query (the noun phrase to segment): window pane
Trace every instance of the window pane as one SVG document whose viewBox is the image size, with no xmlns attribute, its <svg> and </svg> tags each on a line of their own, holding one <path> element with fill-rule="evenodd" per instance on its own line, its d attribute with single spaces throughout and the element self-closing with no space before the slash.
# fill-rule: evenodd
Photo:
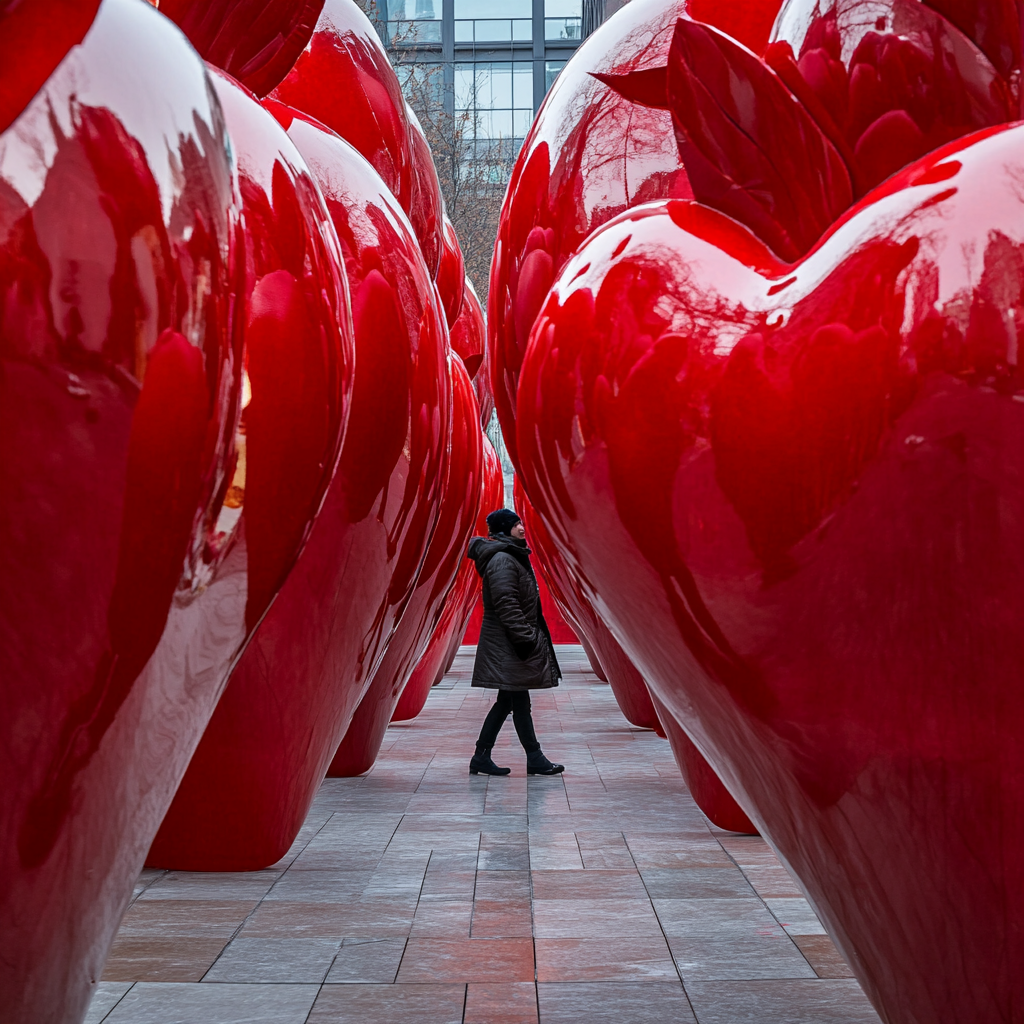
<svg viewBox="0 0 1024 1024">
<path fill-rule="evenodd" d="M 580 18 L 582 15 L 582 0 L 545 0 L 545 16 L 551 18 L 555 17 L 562 18 Z"/>
<path fill-rule="evenodd" d="M 472 42 L 474 38 L 473 30 L 474 26 L 474 21 L 455 21 L 455 42 Z"/>
<path fill-rule="evenodd" d="M 455 0 L 454 18 L 532 18 L 532 0 Z"/>
<path fill-rule="evenodd" d="M 508 20 L 476 20 L 475 25 L 475 37 L 477 41 L 507 41 L 511 39 L 512 22 Z"/>
<path fill-rule="evenodd" d="M 389 0 L 388 5 L 388 21 L 415 20 L 441 20 L 441 0 Z"/>
<path fill-rule="evenodd" d="M 545 18 L 545 39 L 550 40 L 579 40 L 581 33 L 581 18 Z"/>
<path fill-rule="evenodd" d="M 508 138 L 512 136 L 512 110 L 490 110 L 480 112 L 480 117 L 478 131 L 478 137 L 485 138 Z"/>
<path fill-rule="evenodd" d="M 457 109 L 466 109 L 474 106 L 474 67 L 470 64 L 456 64 L 454 68 L 454 81 L 455 105 Z"/>
<path fill-rule="evenodd" d="M 533 113 L 531 108 L 527 110 L 515 110 L 513 113 L 513 126 L 515 138 L 523 139 L 529 130 L 533 118 Z"/>
<path fill-rule="evenodd" d="M 409 45 L 417 43 L 439 43 L 441 39 L 441 21 L 419 21 L 411 20 L 409 21 L 393 21 L 389 23 L 391 44 L 396 46 Z"/>
<path fill-rule="evenodd" d="M 566 63 L 565 61 L 547 61 L 545 67 L 545 90 L 549 91 L 559 73 Z"/>
<path fill-rule="evenodd" d="M 531 64 L 518 62 L 514 65 L 513 78 L 513 101 L 512 106 L 520 108 L 528 108 L 532 110 L 533 104 L 533 72 Z"/>
<path fill-rule="evenodd" d="M 513 39 L 518 41 L 529 40 L 532 38 L 532 20 L 516 20 L 513 24 Z"/>
</svg>

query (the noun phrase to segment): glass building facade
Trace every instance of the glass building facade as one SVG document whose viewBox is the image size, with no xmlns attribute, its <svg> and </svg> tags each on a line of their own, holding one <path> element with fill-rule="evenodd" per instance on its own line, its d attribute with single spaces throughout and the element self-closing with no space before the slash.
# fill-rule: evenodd
<svg viewBox="0 0 1024 1024">
<path fill-rule="evenodd" d="M 421 103 L 440 104 L 449 115 L 462 121 L 474 143 L 476 160 L 499 152 L 504 163 L 517 152 L 548 89 L 585 34 L 585 29 L 600 23 L 607 10 L 621 6 L 623 0 L 375 0 L 375 24 L 387 46 L 408 95 L 418 95 Z"/>
</svg>

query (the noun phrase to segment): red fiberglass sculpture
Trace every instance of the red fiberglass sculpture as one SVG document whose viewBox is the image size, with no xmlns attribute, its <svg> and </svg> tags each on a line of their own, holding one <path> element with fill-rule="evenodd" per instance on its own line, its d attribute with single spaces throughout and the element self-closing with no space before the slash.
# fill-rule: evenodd
<svg viewBox="0 0 1024 1024">
<path fill-rule="evenodd" d="M 238 200 L 227 133 L 203 64 L 176 27 L 149 7 L 130 0 L 6 5 L 0 10 L 0 765 L 0 986 L 3 1020 L 18 1024 L 61 1024 L 81 1018 L 152 838 L 247 634 L 247 563 L 230 489 L 240 454 L 237 442 L 244 398 L 239 297 Z"/>
<path fill-rule="evenodd" d="M 417 123 L 411 125 L 396 75 L 373 26 L 353 0 L 326 0 L 311 41 L 271 97 L 314 117 L 351 143 L 373 166 L 411 220 L 431 277 L 437 272 L 442 250 L 442 201 L 428 146 Z"/>
<path fill-rule="evenodd" d="M 805 256 L 785 261 L 737 221 L 695 202 L 657 202 L 620 216 L 593 235 L 565 267 L 535 325 L 519 388 L 519 450 L 531 499 L 588 599 L 608 623 L 668 714 L 688 732 L 796 876 L 884 1019 L 895 1024 L 1013 1021 L 1024 1004 L 1024 739 L 1024 631 L 1024 389 L 1017 367 L 1024 301 L 1024 127 L 994 127 L 935 151 L 889 179 L 838 220 Z"/>
<path fill-rule="evenodd" d="M 445 486 L 436 525 L 415 587 L 396 630 L 327 772 L 331 777 L 359 776 L 373 765 L 399 699 L 439 623 L 446 600 L 451 591 L 478 518 L 483 470 L 482 446 L 483 436 L 479 427 L 476 401 L 468 375 L 459 358 L 450 360 L 454 387 L 452 419 Z"/>
<path fill-rule="evenodd" d="M 436 519 L 451 419 L 451 395 L 445 327 L 436 294 L 408 221 L 374 170 L 349 144 L 296 112 L 267 101 L 320 186 L 342 247 L 351 291 L 356 350 L 356 366 L 347 430 L 336 472 L 303 553 L 237 667 L 154 844 L 148 863 L 194 870 L 248 870 L 272 864 L 287 851 L 409 599 Z"/>
<path fill-rule="evenodd" d="M 454 582 L 445 600 L 443 611 L 426 649 L 415 667 L 392 715 L 392 721 L 405 721 L 415 718 L 423 709 L 431 687 L 441 680 L 450 667 L 461 643 L 480 592 L 480 579 L 473 562 L 463 557 Z M 502 505 L 504 498 L 504 479 L 500 460 L 486 436 L 482 436 L 483 456 L 482 485 L 479 508 L 474 535 L 487 535 L 486 514 Z"/>
</svg>

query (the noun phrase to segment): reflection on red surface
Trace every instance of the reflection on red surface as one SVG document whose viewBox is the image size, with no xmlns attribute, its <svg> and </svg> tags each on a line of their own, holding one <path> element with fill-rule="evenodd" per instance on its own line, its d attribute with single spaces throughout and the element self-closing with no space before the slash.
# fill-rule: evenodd
<svg viewBox="0 0 1024 1024">
<path fill-rule="evenodd" d="M 441 619 L 446 599 L 453 588 L 479 513 L 483 470 L 482 435 L 478 425 L 478 411 L 468 375 L 458 359 L 450 360 L 454 387 L 452 419 L 445 483 L 438 518 L 419 577 L 396 630 L 328 770 L 328 776 L 347 777 L 362 774 L 373 765 L 396 706 Z"/>
<path fill-rule="evenodd" d="M 1024 127 L 984 132 L 914 164 L 874 192 L 803 261 L 784 265 L 735 222 L 691 203 L 663 203 L 627 214 L 594 235 L 566 267 L 535 327 L 519 393 L 519 444 L 530 497 L 583 590 L 672 717 L 683 725 L 798 878 L 884 1018 L 925 1022 L 1011 1019 L 1022 999 L 1024 939 L 1015 924 L 1024 912 L 1024 787 L 1022 636 L 1024 550 L 1016 524 L 1024 515 L 1024 410 L 1016 358 L 1024 285 L 1024 211 L 1017 170 L 1024 155 Z"/>
<path fill-rule="evenodd" d="M 340 241 L 351 292 L 356 349 L 355 371 L 348 425 L 337 469 L 301 556 L 235 669 L 161 832 L 175 843 L 151 854 L 150 863 L 196 870 L 242 870 L 260 868 L 277 861 L 290 846 L 406 603 L 435 523 L 451 409 L 444 328 L 430 278 L 407 220 L 375 172 L 350 145 L 278 104 L 269 103 L 321 188 Z"/>
<path fill-rule="evenodd" d="M 634 0 L 591 36 L 578 49 L 549 92 L 517 159 L 501 214 L 488 294 L 488 343 L 493 396 L 510 457 L 517 464 L 515 433 L 516 385 L 531 326 L 553 280 L 571 254 L 594 228 L 631 206 L 654 199 L 692 196 L 675 144 L 671 118 L 667 111 L 641 107 L 591 76 L 595 73 L 622 74 L 665 66 L 676 21 L 685 8 L 685 0 Z"/>
<path fill-rule="evenodd" d="M 205 60 L 229 73 L 259 96 L 264 96 L 280 83 L 309 42 L 325 0 L 279 0 L 271 4 L 263 0 L 150 0 L 161 12 L 179 25 Z"/>
<path fill-rule="evenodd" d="M 412 190 L 409 212 L 410 220 L 420 244 L 427 267 L 436 278 L 439 272 L 441 259 L 447 243 L 444 226 L 446 219 L 440 185 L 431 150 L 425 134 L 412 108 L 406 102 L 405 111 L 408 125 L 413 167 Z"/>
<path fill-rule="evenodd" d="M 126 0 L 104 0 L 86 36 L 84 15 L 53 26 L 51 57 L 28 68 L 42 79 L 59 51 L 82 38 L 0 137 L 0 684 L 0 763 L 5 781 L 0 809 L 0 975 L 4 1020 L 20 1024 L 81 1019 L 154 832 L 191 755 L 245 635 L 245 541 L 222 526 L 240 408 L 241 350 L 232 342 L 232 252 L 237 226 L 229 143 L 201 63 L 177 30 L 147 6 Z M 0 16 L 0 55 L 12 36 L 33 12 L 15 9 Z M 29 32 L 22 57 L 41 57 Z M 61 4 L 38 5 L 57 20 Z"/>
<path fill-rule="evenodd" d="M 454 582 L 445 600 L 442 613 L 425 650 L 415 667 L 391 717 L 391 721 L 406 721 L 414 718 L 422 711 L 431 687 L 442 679 L 454 660 L 480 592 L 480 578 L 473 563 L 463 556 Z M 482 486 L 479 509 L 474 535 L 487 534 L 486 515 L 503 503 L 504 479 L 499 458 L 487 438 L 482 435 Z"/>
<path fill-rule="evenodd" d="M 464 260 L 454 227 L 448 218 L 444 216 L 443 245 L 436 280 L 450 330 L 454 330 L 462 309 L 464 292 L 466 285 Z"/>
<path fill-rule="evenodd" d="M 461 311 L 451 329 L 450 336 L 452 350 L 460 357 L 474 383 L 479 405 L 481 390 L 477 382 L 486 347 L 486 323 L 481 305 L 471 281 L 466 276 L 462 283 Z M 489 411 L 484 423 L 484 410 L 480 408 L 481 425 L 485 427 L 490 418 Z M 489 403 L 493 409 L 493 400 Z"/>
<path fill-rule="evenodd" d="M 288 75 L 272 93 L 273 98 L 315 118 L 350 142 L 372 165 L 411 220 L 432 277 L 436 271 L 441 249 L 441 204 L 435 171 L 424 163 L 422 133 L 414 138 L 399 84 L 386 53 L 372 25 L 353 0 L 326 0 L 312 38 Z"/>
<path fill-rule="evenodd" d="M 785 6 L 764 57 L 840 151 L 850 171 L 856 195 L 862 194 L 902 167 L 935 148 L 978 129 L 1015 119 L 1016 107 L 1009 80 L 1000 75 L 980 50 L 951 24 L 916 0 L 891 0 L 881 7 L 866 0 L 795 0 Z"/>
</svg>

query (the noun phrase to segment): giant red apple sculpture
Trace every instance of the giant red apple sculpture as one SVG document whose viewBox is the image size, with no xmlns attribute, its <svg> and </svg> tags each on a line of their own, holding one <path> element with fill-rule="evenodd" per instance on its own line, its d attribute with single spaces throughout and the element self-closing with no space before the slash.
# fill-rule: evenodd
<svg viewBox="0 0 1024 1024">
<path fill-rule="evenodd" d="M 412 592 L 437 515 L 452 409 L 445 326 L 416 238 L 398 204 L 370 165 L 344 140 L 281 105 L 269 104 L 320 186 L 342 247 L 352 295 L 356 364 L 348 426 L 336 472 L 302 554 L 235 671 L 150 853 L 151 864 L 199 870 L 241 870 L 263 867 L 279 859 L 290 845 Z"/>
<path fill-rule="evenodd" d="M 1017 343 L 1024 286 L 1024 200 L 1020 188 L 1024 127 L 991 130 L 923 158 L 870 194 L 801 259 L 785 263 L 738 223 L 696 203 L 668 202 L 641 208 L 601 228 L 565 267 L 534 328 L 519 391 L 519 449 L 530 497 L 586 593 L 671 716 L 683 725 L 799 880 L 884 1019 L 895 1024 L 1012 1021 L 1024 1003 L 1024 859 L 1024 763 L 1021 617 L 1024 613 L 1024 396 L 1017 373 Z"/>
<path fill-rule="evenodd" d="M 228 135 L 203 65 L 177 28 L 148 6 L 128 0 L 103 0 L 102 4 L 35 3 L 0 7 L 0 759 L 4 781 L 0 803 L 0 1017 L 15 1024 L 63 1024 L 81 1019 L 150 842 L 246 636 L 247 561 L 228 494 L 237 461 L 244 353 L 230 327 L 245 314 L 232 297 L 242 255 L 236 247 L 238 202 Z"/>
</svg>

